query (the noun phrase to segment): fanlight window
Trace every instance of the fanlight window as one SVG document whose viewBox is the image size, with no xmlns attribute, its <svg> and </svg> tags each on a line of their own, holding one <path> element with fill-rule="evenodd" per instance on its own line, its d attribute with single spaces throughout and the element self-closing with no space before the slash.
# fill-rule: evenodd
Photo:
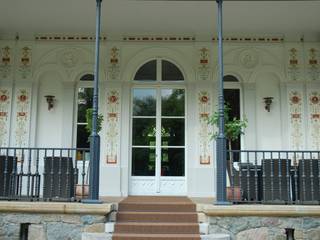
<svg viewBox="0 0 320 240">
<path fill-rule="evenodd" d="M 181 71 L 176 65 L 171 62 L 166 60 L 162 60 L 158 59 L 159 60 L 152 60 L 146 63 L 139 68 L 135 75 L 134 80 L 137 81 L 183 81 L 184 77 Z"/>
<path fill-rule="evenodd" d="M 226 82 L 239 82 L 239 80 L 235 77 L 231 75 L 227 75 L 223 77 L 223 81 Z"/>
<path fill-rule="evenodd" d="M 80 79 L 80 81 L 93 81 L 94 79 L 94 75 L 92 74 L 87 74 L 83 75 Z"/>
</svg>

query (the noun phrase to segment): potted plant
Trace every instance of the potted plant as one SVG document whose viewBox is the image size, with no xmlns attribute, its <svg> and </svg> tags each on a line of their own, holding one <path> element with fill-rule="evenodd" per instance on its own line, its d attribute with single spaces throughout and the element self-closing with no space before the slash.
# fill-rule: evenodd
<svg viewBox="0 0 320 240">
<path fill-rule="evenodd" d="M 232 151 L 232 142 L 238 139 L 240 135 L 244 135 L 244 130 L 247 126 L 248 122 L 244 116 L 243 120 L 231 117 L 230 114 L 232 109 L 229 104 L 225 104 L 224 108 L 225 130 L 225 135 L 227 142 L 229 150 Z M 239 186 L 234 186 L 233 181 L 232 175 L 234 169 L 233 164 L 234 161 L 232 152 L 228 155 L 227 164 L 227 170 L 229 183 L 231 183 L 231 187 L 227 187 L 227 196 L 228 200 L 241 200 L 241 191 Z M 219 123 L 219 112 L 215 111 L 213 115 L 208 118 L 208 123 L 214 126 L 218 127 Z M 218 135 L 218 132 L 213 132 L 212 138 L 216 139 Z"/>
<path fill-rule="evenodd" d="M 87 171 L 86 175 L 85 182 L 84 184 L 77 184 L 76 187 L 76 196 L 83 198 L 83 197 L 87 197 L 89 193 L 89 186 L 88 181 L 90 162 L 89 163 L 87 167 Z M 88 133 L 89 133 L 89 136 L 91 135 L 93 126 L 92 125 L 93 110 L 92 108 L 88 108 L 86 111 L 86 120 L 87 124 L 85 128 Z M 98 114 L 97 121 L 97 133 L 99 133 L 100 132 L 102 128 L 103 116 L 102 114 Z M 85 161 L 90 159 L 90 155 L 88 156 L 82 156 L 85 158 L 81 160 L 83 160 L 83 164 L 85 164 Z M 90 137 L 88 138 L 88 142 L 90 141 Z"/>
</svg>

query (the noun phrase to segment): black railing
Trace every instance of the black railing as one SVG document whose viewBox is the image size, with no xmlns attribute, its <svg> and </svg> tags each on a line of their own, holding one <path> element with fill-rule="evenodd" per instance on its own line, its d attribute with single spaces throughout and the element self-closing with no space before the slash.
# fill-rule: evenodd
<svg viewBox="0 0 320 240">
<path fill-rule="evenodd" d="M 89 187 L 88 182 L 89 165 L 90 153 L 89 149 L 83 148 L 0 148 L 0 199 L 7 200 L 34 200 L 57 201 L 78 201 L 87 197 Z"/>
<path fill-rule="evenodd" d="M 227 189 L 228 200 L 237 203 L 260 203 L 283 204 L 320 204 L 320 151 L 269 151 L 233 150 L 227 152 L 227 165 L 229 185 Z"/>
</svg>

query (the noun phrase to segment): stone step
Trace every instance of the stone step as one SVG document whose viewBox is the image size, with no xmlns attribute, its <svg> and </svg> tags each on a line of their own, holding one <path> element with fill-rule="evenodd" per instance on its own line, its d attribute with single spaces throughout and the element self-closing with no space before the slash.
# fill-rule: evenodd
<svg viewBox="0 0 320 240">
<path fill-rule="evenodd" d="M 195 212 L 196 210 L 196 206 L 194 203 L 190 202 L 120 202 L 118 207 L 118 211 L 143 211 L 150 212 L 148 211 L 155 212 Z"/>
<path fill-rule="evenodd" d="M 199 240 L 201 239 L 199 235 L 197 234 L 134 234 L 118 233 L 114 233 L 112 237 L 113 240 Z"/>
<path fill-rule="evenodd" d="M 195 223 L 149 223 L 141 222 L 143 223 L 129 222 L 123 222 L 121 223 L 116 223 L 115 226 L 115 232 L 118 233 L 130 233 L 139 234 L 137 233 L 144 234 L 195 234 L 199 234 L 199 224 Z"/>
<path fill-rule="evenodd" d="M 198 221 L 198 217 L 197 213 L 187 212 L 134 212 L 118 212 L 116 218 L 118 223 L 119 222 L 171 222 L 192 223 L 197 223 Z"/>
</svg>

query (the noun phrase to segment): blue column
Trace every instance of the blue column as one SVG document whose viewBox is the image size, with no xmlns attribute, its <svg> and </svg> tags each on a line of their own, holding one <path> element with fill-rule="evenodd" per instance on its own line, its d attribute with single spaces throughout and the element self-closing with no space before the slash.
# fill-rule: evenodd
<svg viewBox="0 0 320 240">
<path fill-rule="evenodd" d="M 223 0 L 216 0 L 218 8 L 218 23 L 217 27 L 218 31 L 218 54 L 219 76 L 219 87 L 218 102 L 219 124 L 219 129 L 218 136 L 216 140 L 216 146 L 217 168 L 217 185 L 216 200 L 215 205 L 222 205 L 229 204 L 226 199 L 226 143 L 224 123 L 225 122 L 224 117 L 224 85 L 223 78 L 224 74 L 223 65 L 223 51 L 222 28 L 222 6 Z"/>
<path fill-rule="evenodd" d="M 99 186 L 100 150 L 100 136 L 98 135 L 97 128 L 98 109 L 99 79 L 99 68 L 100 42 L 101 20 L 101 4 L 102 0 L 96 0 L 96 28 L 95 51 L 95 59 L 94 80 L 94 84 L 93 105 L 92 132 L 90 138 L 90 164 L 89 187 L 89 198 L 81 202 L 88 203 L 102 203 L 99 200 Z"/>
</svg>

